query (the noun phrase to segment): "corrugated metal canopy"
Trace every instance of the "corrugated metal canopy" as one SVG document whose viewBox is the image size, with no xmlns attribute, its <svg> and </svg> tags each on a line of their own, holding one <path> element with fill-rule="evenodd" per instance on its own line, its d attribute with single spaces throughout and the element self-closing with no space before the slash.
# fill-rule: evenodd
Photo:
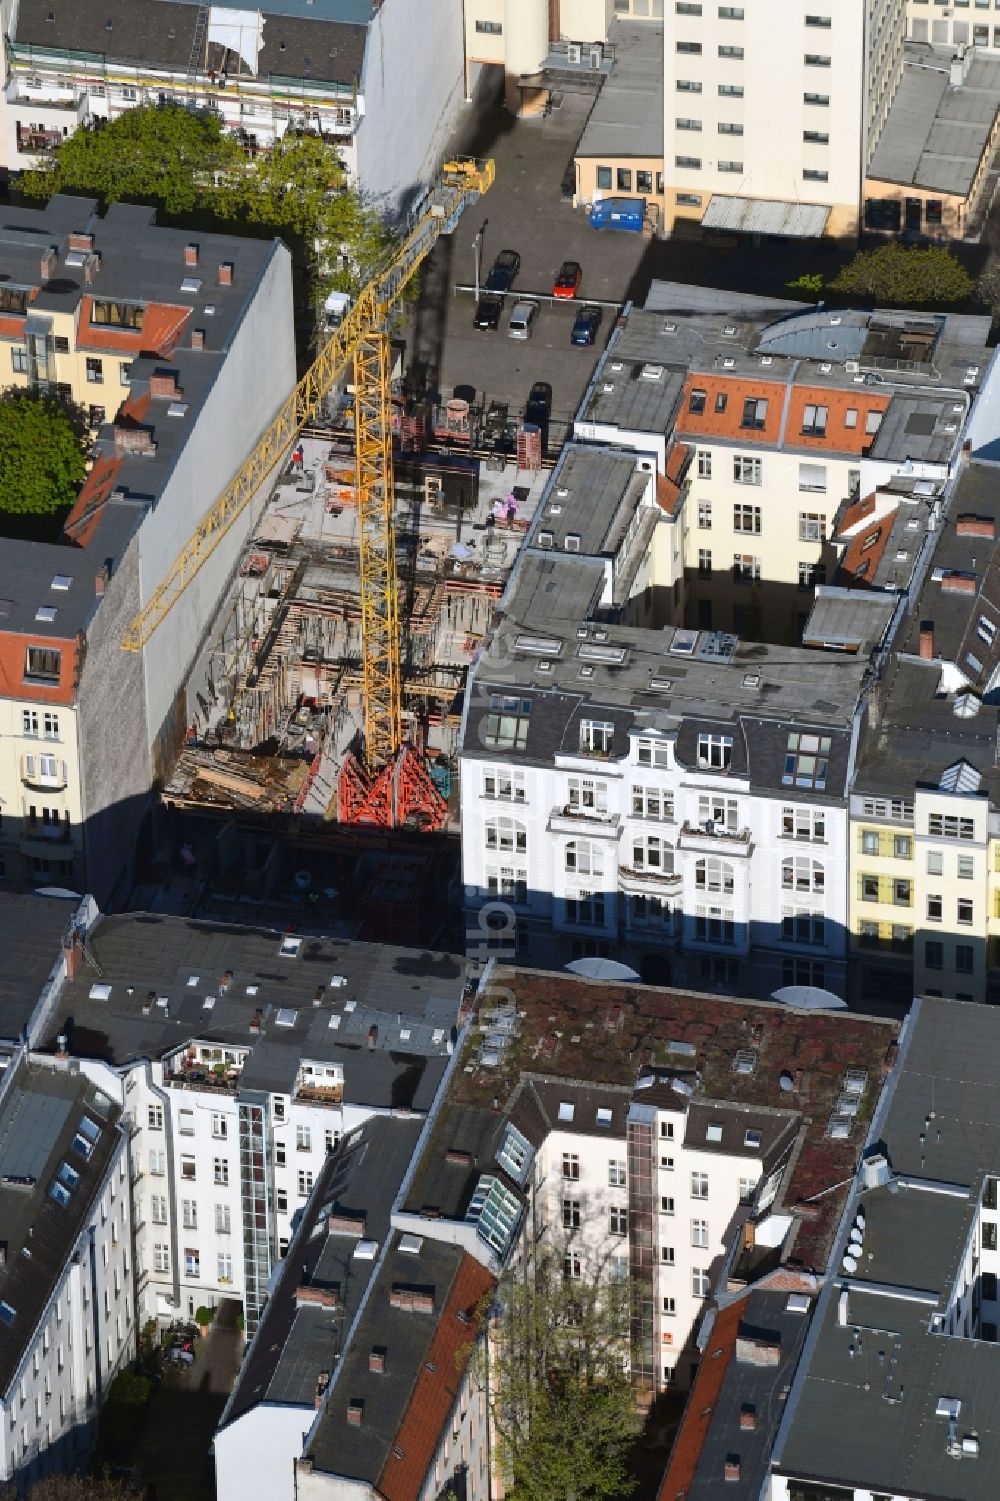
<svg viewBox="0 0 1000 1501">
<path fill-rule="evenodd" d="M 800 238 L 816 238 L 824 232 L 830 210 L 827 206 L 789 202 L 714 195 L 701 222 L 705 227 L 743 233 L 755 233 Z"/>
</svg>

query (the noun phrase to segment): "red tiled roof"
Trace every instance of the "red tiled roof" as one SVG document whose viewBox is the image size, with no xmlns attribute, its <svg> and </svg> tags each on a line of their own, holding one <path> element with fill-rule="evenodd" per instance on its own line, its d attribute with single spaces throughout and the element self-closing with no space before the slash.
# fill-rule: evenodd
<svg viewBox="0 0 1000 1501">
<path fill-rule="evenodd" d="M 673 444 L 667 455 L 665 475 L 657 475 L 656 486 L 656 502 L 667 515 L 674 515 L 681 492 L 683 480 L 690 458 L 691 451 L 688 445 L 678 441 Z"/>
<path fill-rule="evenodd" d="M 473 1256 L 464 1255 L 438 1322 L 426 1361 L 419 1375 L 375 1489 L 387 1501 L 416 1501 L 424 1485 L 429 1468 L 460 1388 L 479 1326 L 475 1314 L 483 1297 L 495 1288 L 495 1279 Z"/>
<path fill-rule="evenodd" d="M 102 508 L 114 488 L 122 460 L 117 457 L 97 459 L 86 478 L 76 501 L 64 525 L 64 533 L 80 546 L 86 546 L 90 540 L 97 523 Z"/>
<path fill-rule="evenodd" d="M 738 439 L 742 442 L 775 446 L 779 439 L 786 388 L 785 384 L 774 381 L 719 376 L 697 373 L 691 375 L 685 383 L 680 411 L 676 425 L 678 431 L 697 437 L 718 437 Z M 744 401 L 753 398 L 767 401 L 767 412 L 761 429 L 747 429 L 742 426 Z M 705 391 L 704 410 L 692 413 L 690 398 L 693 391 Z M 725 397 L 725 410 L 716 410 L 717 398 Z"/>
<path fill-rule="evenodd" d="M 9 338 L 23 343 L 25 335 L 25 318 L 14 315 L 0 316 L 0 338 Z"/>
<path fill-rule="evenodd" d="M 91 323 L 92 297 L 86 295 L 81 302 L 76 344 L 81 348 L 103 350 L 133 357 L 147 352 L 164 358 L 172 352 L 192 312 L 190 307 L 152 303 L 145 305 L 142 330 L 136 330 L 117 326 L 97 325 Z"/>
<path fill-rule="evenodd" d="M 867 496 L 854 501 L 844 512 L 838 528 L 838 535 L 844 535 L 868 517 L 874 511 L 876 503 L 876 496 L 874 491 Z"/>
<path fill-rule="evenodd" d="M 670 1455 L 668 1466 L 657 1494 L 657 1501 L 677 1501 L 686 1495 L 692 1483 L 729 1365 L 735 1353 L 736 1341 L 745 1301 L 741 1300 L 719 1311 L 698 1369 Z"/>
<path fill-rule="evenodd" d="M 871 526 L 865 528 L 853 538 L 840 563 L 834 581 L 838 585 L 844 587 L 870 588 L 872 578 L 885 552 L 896 513 L 894 509 Z"/>
<path fill-rule="evenodd" d="M 867 431 L 867 419 L 871 412 L 885 413 L 891 399 L 884 394 L 797 385 L 790 389 L 784 382 L 697 372 L 686 380 L 676 430 L 695 437 L 736 439 L 742 444 L 855 454 L 868 452 L 876 435 Z M 803 432 L 804 408 L 809 405 L 826 407 L 825 430 L 821 436 Z M 743 427 L 744 402 L 750 399 L 767 400 L 767 410 L 760 428 Z M 706 393 L 702 412 L 691 412 L 690 396 L 695 390 Z M 725 398 L 723 410 L 717 410 L 717 401 Z M 848 411 L 854 415 L 848 426 Z"/>
</svg>

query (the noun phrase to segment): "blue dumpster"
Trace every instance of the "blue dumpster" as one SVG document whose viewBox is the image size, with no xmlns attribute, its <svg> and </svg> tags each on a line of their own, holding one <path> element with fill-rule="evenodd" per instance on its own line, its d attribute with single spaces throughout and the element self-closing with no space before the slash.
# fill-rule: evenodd
<svg viewBox="0 0 1000 1501">
<path fill-rule="evenodd" d="M 608 198 L 599 200 L 592 204 L 589 215 L 591 225 L 596 229 L 615 229 L 642 233 L 645 219 L 645 201 L 640 198 Z"/>
</svg>

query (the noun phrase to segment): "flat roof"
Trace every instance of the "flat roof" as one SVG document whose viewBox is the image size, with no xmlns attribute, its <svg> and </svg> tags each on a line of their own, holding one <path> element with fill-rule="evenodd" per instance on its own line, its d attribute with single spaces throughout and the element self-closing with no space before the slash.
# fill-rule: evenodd
<svg viewBox="0 0 1000 1501">
<path fill-rule="evenodd" d="M 897 601 L 894 596 L 823 585 L 818 588 L 802 636 L 803 642 L 831 649 L 867 653 L 878 648 L 884 640 L 895 611 Z"/>
<path fill-rule="evenodd" d="M 965 73 L 964 81 L 955 88 L 950 79 L 953 51 L 912 45 L 905 48 L 903 73 L 866 174 L 868 179 L 940 191 L 945 195 L 966 195 L 971 188 L 992 133 L 1000 101 L 1000 60 L 971 49 L 970 60 L 957 64 Z"/>
<path fill-rule="evenodd" d="M 793 238 L 818 238 L 824 233 L 830 210 L 826 205 L 713 194 L 702 220 L 704 227 L 731 232 L 765 234 Z"/>
<path fill-rule="evenodd" d="M 608 40 L 615 50 L 609 77 L 605 79 L 586 124 L 575 153 L 576 157 L 605 158 L 611 161 L 627 158 L 662 158 L 664 137 L 664 80 L 662 60 L 663 25 L 614 19 L 608 29 Z"/>
<path fill-rule="evenodd" d="M 863 1213 L 862 1250 L 857 1269 L 831 1278 L 820 1299 L 816 1328 L 794 1386 L 774 1458 L 774 1469 L 796 1477 L 948 1501 L 992 1501 L 1000 1462 L 1000 1345 L 934 1329 L 932 1316 L 952 1305 L 985 1175 L 1000 1177 L 1000 1085 L 990 1064 L 1000 1047 L 1000 1017 L 994 1008 L 922 996 L 915 1002 L 901 1040 L 899 1066 L 880 1131 L 894 1177 L 890 1184 L 865 1191 L 859 1178 L 846 1214 Z M 978 1436 L 978 1455 L 957 1460 L 949 1452 L 949 1421 L 937 1411 L 942 1397 L 959 1402 L 955 1438 Z"/>
<path fill-rule="evenodd" d="M 452 955 L 371 943 L 347 941 L 148 914 L 104 916 L 87 940 L 101 974 L 86 965 L 63 988 L 51 1038 L 65 1031 L 72 1055 L 99 1058 L 116 1065 L 174 1054 L 192 1038 L 249 1051 L 239 1081 L 239 1088 L 291 1093 L 302 1060 L 343 1061 L 345 1098 L 373 1105 L 428 1109 L 446 1065 L 465 979 L 465 961 Z M 261 1031 L 250 1030 L 259 1010 Z"/>
<path fill-rule="evenodd" d="M 0 1393 L 6 1392 L 82 1229 L 94 1209 L 94 1202 L 119 1143 L 119 1108 L 80 1072 L 22 1061 L 0 1077 L 0 1241 L 6 1253 L 0 1261 L 0 1298 L 15 1310 L 13 1325 L 0 1320 Z M 73 1144 L 85 1115 L 94 1141 L 88 1154 L 77 1149 Z M 49 1191 L 64 1163 L 65 1202 L 58 1202 Z"/>
<path fill-rule="evenodd" d="M 62 964 L 62 939 L 75 911 L 75 903 L 63 899 L 5 893 L 0 901 L 0 950 L 5 958 L 0 970 L 0 1039 L 17 1041 L 27 1026 L 45 985 L 53 970 Z"/>
</svg>

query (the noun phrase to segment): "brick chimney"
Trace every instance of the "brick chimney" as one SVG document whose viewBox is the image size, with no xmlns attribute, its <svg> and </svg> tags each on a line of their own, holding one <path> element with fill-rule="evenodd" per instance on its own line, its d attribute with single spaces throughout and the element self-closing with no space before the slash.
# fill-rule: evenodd
<svg viewBox="0 0 1000 1501">
<path fill-rule="evenodd" d="M 328 1309 L 335 1309 L 340 1306 L 340 1296 L 339 1289 L 335 1287 L 327 1288 L 301 1285 L 296 1288 L 295 1299 L 296 1308 L 307 1306 L 320 1307 Z"/>
<path fill-rule="evenodd" d="M 434 1313 L 434 1297 L 432 1291 L 403 1284 L 393 1284 L 390 1289 L 389 1300 L 391 1308 L 403 1311 Z"/>
<path fill-rule="evenodd" d="M 943 592 L 959 592 L 967 594 L 975 594 L 977 589 L 977 580 L 974 574 L 951 572 L 943 575 L 941 579 L 941 587 Z"/>
<path fill-rule="evenodd" d="M 82 936 L 75 928 L 64 944 L 63 953 L 66 978 L 72 980 L 78 972 L 83 960 L 83 947 Z"/>
<path fill-rule="evenodd" d="M 86 253 L 94 251 L 94 234 L 87 232 L 73 231 L 68 235 L 68 250 Z"/>
<path fill-rule="evenodd" d="M 361 1427 L 363 1423 L 364 1403 L 362 1399 L 350 1399 L 348 1406 L 346 1415 L 348 1425 L 356 1427 Z"/>
<path fill-rule="evenodd" d="M 187 267 L 197 267 L 199 258 L 199 248 L 196 243 L 190 242 L 184 246 L 184 265 Z"/>
<path fill-rule="evenodd" d="M 40 277 L 43 282 L 48 280 L 55 270 L 58 262 L 57 252 L 51 247 L 47 247 L 42 253 L 40 260 Z"/>
<path fill-rule="evenodd" d="M 336 1233 L 363 1237 L 365 1230 L 365 1215 L 333 1214 L 328 1218 L 327 1227 L 328 1233 Z"/>
<path fill-rule="evenodd" d="M 205 330 L 200 328 L 193 328 L 191 332 L 191 348 L 194 350 L 203 350 L 205 342 Z"/>
<path fill-rule="evenodd" d="M 221 262 L 218 267 L 218 284 L 221 286 L 230 286 L 233 284 L 234 272 L 234 264 L 231 262 Z"/>
<path fill-rule="evenodd" d="M 741 1409 L 740 1418 L 740 1429 L 744 1431 L 754 1431 L 757 1427 L 757 1418 L 756 1409 L 752 1406 L 748 1404 L 744 1404 Z"/>
<path fill-rule="evenodd" d="M 925 620 L 920 622 L 919 639 L 919 657 L 924 660 L 933 660 L 935 649 L 934 622 L 929 620 Z"/>
<path fill-rule="evenodd" d="M 996 533 L 994 519 L 986 517 L 981 517 L 970 514 L 957 516 L 956 523 L 956 535 L 961 536 L 972 536 L 995 540 Z"/>
<path fill-rule="evenodd" d="M 176 371 L 158 371 L 149 376 L 149 393 L 151 398 L 158 398 L 173 399 L 182 395 L 182 388 L 179 386 Z"/>
<path fill-rule="evenodd" d="M 741 1468 L 739 1456 L 729 1455 L 726 1459 L 724 1465 L 724 1479 L 729 1482 L 735 1481 L 739 1481 L 741 1474 Z"/>
<path fill-rule="evenodd" d="M 386 1366 L 386 1351 L 384 1346 L 372 1346 L 370 1350 L 369 1361 L 369 1371 L 378 1374 L 384 1374 Z"/>
<path fill-rule="evenodd" d="M 314 1406 L 317 1411 L 321 1408 L 323 1399 L 330 1382 L 330 1372 L 326 1370 L 322 1370 L 318 1373 L 314 1398 Z"/>
<path fill-rule="evenodd" d="M 738 1362 L 750 1364 L 761 1367 L 778 1365 L 780 1361 L 780 1338 L 775 1334 L 765 1334 L 743 1333 L 737 1335 L 736 1348 L 736 1358 Z"/>
<path fill-rule="evenodd" d="M 155 454 L 156 446 L 151 432 L 147 428 L 122 426 L 116 423 L 113 428 L 116 454 Z"/>
<path fill-rule="evenodd" d="M 368 1051 L 374 1051 L 376 1047 L 378 1038 L 378 1028 L 376 1024 L 372 1024 L 369 1028 L 367 1040 Z"/>
</svg>

